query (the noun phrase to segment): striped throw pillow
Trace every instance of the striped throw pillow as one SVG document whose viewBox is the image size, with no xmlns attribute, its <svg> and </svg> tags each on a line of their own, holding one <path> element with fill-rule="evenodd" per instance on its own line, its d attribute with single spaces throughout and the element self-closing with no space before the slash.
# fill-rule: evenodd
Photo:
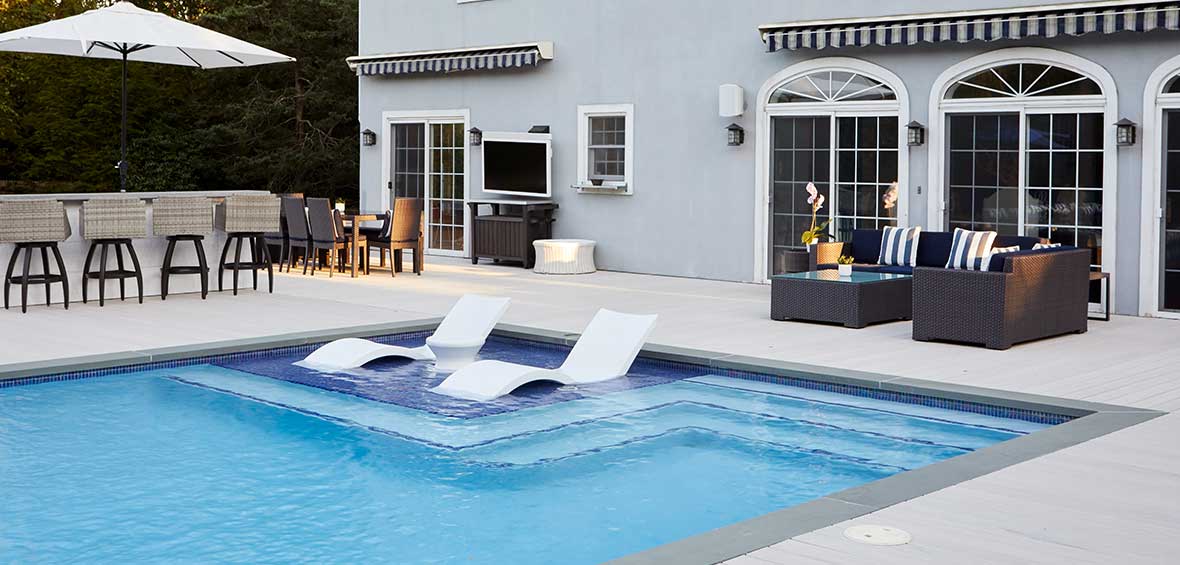
<svg viewBox="0 0 1180 565">
<path fill-rule="evenodd" d="M 1058 243 L 1035 243 L 1033 249 L 1035 250 L 1055 248 L 1061 247 L 1062 244 Z"/>
<path fill-rule="evenodd" d="M 993 231 L 973 231 L 956 228 L 953 233 L 951 251 L 946 268 L 950 269 L 973 270 L 987 270 L 990 255 L 994 240 L 997 234 Z"/>
<path fill-rule="evenodd" d="M 992 270 L 990 265 L 995 255 L 1020 251 L 1019 244 L 1014 246 L 1002 247 L 997 247 L 992 249 L 987 260 L 984 263 L 984 270 Z M 1002 269 L 1002 262 L 1001 264 L 1000 263 Z"/>
<path fill-rule="evenodd" d="M 906 228 L 884 226 L 878 265 L 916 266 L 918 245 L 921 226 Z"/>
</svg>

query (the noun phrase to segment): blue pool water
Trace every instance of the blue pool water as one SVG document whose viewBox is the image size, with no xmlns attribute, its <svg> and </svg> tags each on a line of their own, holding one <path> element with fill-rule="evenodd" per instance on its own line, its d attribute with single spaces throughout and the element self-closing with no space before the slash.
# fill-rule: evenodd
<svg viewBox="0 0 1180 565">
<path fill-rule="evenodd" d="M 596 563 L 666 543 L 961 454 L 1047 427 L 1041 424 L 711 375 L 707 371 L 642 361 L 635 376 L 600 387 L 557 389 L 539 386 L 489 406 L 462 405 L 424 391 L 442 378 L 417 364 L 395 361 L 341 376 L 319 375 L 288 365 L 297 355 L 271 356 L 0 389 L 0 562 L 18 562 L 485 563 Z M 565 353 L 552 347 L 497 340 L 488 353 L 499 358 L 557 364 Z"/>
</svg>

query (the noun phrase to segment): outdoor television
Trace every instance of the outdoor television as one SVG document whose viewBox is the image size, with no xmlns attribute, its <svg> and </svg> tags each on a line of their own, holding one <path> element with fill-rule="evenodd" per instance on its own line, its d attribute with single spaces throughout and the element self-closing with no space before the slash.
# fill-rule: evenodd
<svg viewBox="0 0 1180 565">
<path fill-rule="evenodd" d="M 550 197 L 552 193 L 550 184 L 551 176 L 551 134 L 505 133 L 495 133 L 489 132 L 483 134 L 482 148 L 483 160 L 483 190 L 488 193 L 530 197 Z"/>
</svg>

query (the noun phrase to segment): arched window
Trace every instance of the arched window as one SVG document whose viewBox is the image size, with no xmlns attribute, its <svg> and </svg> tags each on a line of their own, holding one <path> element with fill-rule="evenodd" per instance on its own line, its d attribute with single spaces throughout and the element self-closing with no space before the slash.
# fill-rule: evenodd
<svg viewBox="0 0 1180 565">
<path fill-rule="evenodd" d="M 1093 266 L 1103 265 L 1104 201 L 1106 154 L 1106 98 L 1097 80 L 1076 70 L 1042 61 L 1007 61 L 977 69 L 951 81 L 943 94 L 942 107 L 946 115 L 946 218 L 951 228 L 996 231 L 1003 235 L 1035 236 L 1066 245 L 1091 249 Z"/>
<path fill-rule="evenodd" d="M 1102 95 L 1101 88 L 1094 80 L 1076 72 L 1062 67 L 1039 63 L 1012 63 L 995 66 L 975 73 L 957 81 L 948 89 L 945 98 L 950 99 L 1036 97 L 1045 96 L 1063 96 Z"/>
<path fill-rule="evenodd" d="M 1163 94 L 1180 94 L 1180 74 L 1167 81 L 1162 91 Z"/>
<path fill-rule="evenodd" d="M 825 201 L 816 221 L 829 221 L 828 232 L 841 241 L 848 241 L 854 229 L 876 229 L 897 224 L 906 189 L 900 188 L 904 140 L 901 97 L 895 89 L 900 87 L 855 69 L 856 62 L 842 60 L 830 67 L 816 67 L 785 77 L 765 91 L 769 93 L 764 100 L 769 118 L 770 157 L 769 274 L 784 273 L 791 250 L 802 246 L 801 236 L 812 225 L 807 185 L 812 184 Z"/>
<path fill-rule="evenodd" d="M 769 100 L 770 104 L 805 102 L 830 102 L 897 100 L 893 90 L 881 82 L 867 76 L 854 72 L 833 70 L 814 72 L 798 77 L 779 87 L 772 93 Z"/>
</svg>

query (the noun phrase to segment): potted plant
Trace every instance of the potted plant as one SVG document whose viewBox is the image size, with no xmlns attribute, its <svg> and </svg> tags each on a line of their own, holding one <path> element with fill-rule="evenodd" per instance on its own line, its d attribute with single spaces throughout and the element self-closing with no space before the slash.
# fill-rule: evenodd
<svg viewBox="0 0 1180 565">
<path fill-rule="evenodd" d="M 837 269 L 840 277 L 850 277 L 852 274 L 852 267 L 854 260 L 853 256 L 845 255 L 841 255 L 837 260 Z"/>
<path fill-rule="evenodd" d="M 335 201 L 335 209 L 342 213 L 346 210 L 346 204 L 344 199 L 338 197 Z"/>
</svg>

